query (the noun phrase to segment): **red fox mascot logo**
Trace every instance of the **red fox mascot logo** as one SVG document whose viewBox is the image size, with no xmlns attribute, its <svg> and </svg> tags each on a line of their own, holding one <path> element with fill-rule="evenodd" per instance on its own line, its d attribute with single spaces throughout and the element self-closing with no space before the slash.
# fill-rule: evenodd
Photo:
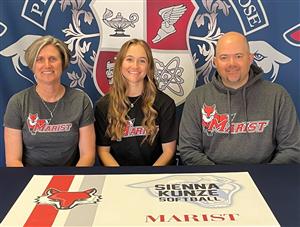
<svg viewBox="0 0 300 227">
<path fill-rule="evenodd" d="M 219 114 L 216 109 L 216 105 L 215 104 L 211 105 L 206 105 L 205 102 L 201 110 L 202 112 L 202 125 L 204 129 L 208 136 L 210 136 L 212 135 L 214 131 L 223 132 L 225 132 L 227 128 L 229 123 L 229 119 L 228 114 Z"/>
<path fill-rule="evenodd" d="M 52 188 L 51 188 L 46 191 L 45 195 L 42 196 L 38 196 L 35 201 L 38 204 L 43 204 L 55 206 L 58 209 L 64 210 L 67 209 L 71 209 L 78 205 L 87 204 L 95 204 L 100 201 L 101 197 L 102 196 L 96 195 L 97 190 L 94 188 L 83 191 L 76 192 L 62 191 Z"/>
<path fill-rule="evenodd" d="M 230 132 L 231 134 L 252 133 L 263 133 L 265 129 L 269 124 L 269 120 L 260 120 L 250 121 L 232 122 L 237 114 L 232 112 L 229 120 L 229 114 L 223 113 L 221 114 L 217 112 L 216 104 L 211 105 L 207 105 L 204 103 L 201 110 L 202 116 L 202 121 L 201 123 L 203 128 L 203 132 L 205 132 L 207 136 L 212 136 L 216 133 L 221 134 L 227 134 Z"/>
<path fill-rule="evenodd" d="M 35 135 L 37 131 L 42 128 L 46 125 L 50 123 L 49 120 L 45 119 L 40 119 L 38 115 L 38 113 L 33 114 L 29 113 L 27 120 L 27 124 L 28 128 L 32 135 Z"/>
</svg>

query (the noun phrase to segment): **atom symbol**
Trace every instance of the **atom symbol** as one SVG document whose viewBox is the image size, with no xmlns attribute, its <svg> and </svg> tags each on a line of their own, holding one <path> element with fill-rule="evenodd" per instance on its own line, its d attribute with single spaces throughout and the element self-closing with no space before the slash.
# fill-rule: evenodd
<svg viewBox="0 0 300 227">
<path fill-rule="evenodd" d="M 184 82 L 183 78 L 181 77 L 184 70 L 182 67 L 179 67 L 180 63 L 180 58 L 176 56 L 167 63 L 165 66 L 163 62 L 162 62 L 157 59 L 154 59 L 156 71 L 155 74 L 159 89 L 163 91 L 166 89 L 168 89 L 175 94 L 179 96 L 183 96 L 184 95 L 184 91 L 182 85 Z"/>
</svg>

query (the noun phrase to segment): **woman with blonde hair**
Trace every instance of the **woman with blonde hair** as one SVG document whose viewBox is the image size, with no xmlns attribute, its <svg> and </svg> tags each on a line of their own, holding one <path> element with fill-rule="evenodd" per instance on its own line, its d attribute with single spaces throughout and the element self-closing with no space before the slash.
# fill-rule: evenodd
<svg viewBox="0 0 300 227">
<path fill-rule="evenodd" d="M 36 79 L 36 84 L 14 95 L 9 100 L 4 118 L 4 135 L 5 143 L 6 165 L 15 167 L 28 166 L 93 166 L 95 158 L 95 140 L 93 108 L 90 99 L 83 91 L 65 86 L 61 82 L 61 78 L 63 71 L 68 67 L 70 60 L 70 52 L 64 42 L 52 36 L 43 36 L 33 42 L 25 52 L 25 59 L 29 68 L 33 71 Z"/>
<path fill-rule="evenodd" d="M 170 164 L 173 158 L 176 148 L 176 142 L 178 131 L 178 126 L 176 118 L 176 106 L 172 99 L 157 88 L 154 76 L 154 61 L 150 47 L 145 41 L 138 39 L 132 39 L 123 44 L 117 56 L 114 68 L 113 77 L 113 84 L 109 93 L 103 97 L 96 103 L 95 110 L 95 121 L 97 150 L 100 159 L 105 166 L 134 165 L 151 165 L 160 166 Z"/>
</svg>

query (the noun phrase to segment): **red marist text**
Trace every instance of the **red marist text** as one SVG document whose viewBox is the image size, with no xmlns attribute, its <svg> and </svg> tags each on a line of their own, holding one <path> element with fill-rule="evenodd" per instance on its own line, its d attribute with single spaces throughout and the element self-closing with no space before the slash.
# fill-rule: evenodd
<svg viewBox="0 0 300 227">
<path fill-rule="evenodd" d="M 72 123 L 67 123 L 63 124 L 49 125 L 45 124 L 47 125 L 42 125 L 40 128 L 39 125 L 37 125 L 31 129 L 33 130 L 31 131 L 40 132 L 65 132 L 70 131 L 71 127 L 72 127 Z"/>
<path fill-rule="evenodd" d="M 144 127 L 140 126 L 134 126 L 134 123 L 135 119 L 130 119 L 132 120 L 128 120 L 126 128 L 125 127 L 123 138 L 130 137 L 141 136 L 145 136 L 146 134 L 146 129 L 145 131 Z"/>
<path fill-rule="evenodd" d="M 237 221 L 239 214 L 234 214 L 228 213 L 230 214 L 204 214 L 196 215 L 192 214 L 176 215 L 160 215 L 156 216 L 148 215 L 146 217 L 146 223 L 160 223 L 179 222 L 185 222 L 189 223 L 194 222 L 213 222 L 228 221 L 232 222 Z"/>
</svg>

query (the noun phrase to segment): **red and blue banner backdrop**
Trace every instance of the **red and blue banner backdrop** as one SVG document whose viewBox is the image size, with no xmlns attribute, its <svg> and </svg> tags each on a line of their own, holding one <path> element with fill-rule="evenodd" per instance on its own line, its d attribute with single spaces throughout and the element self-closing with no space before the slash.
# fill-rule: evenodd
<svg viewBox="0 0 300 227">
<path fill-rule="evenodd" d="M 175 101 L 180 115 L 186 97 L 193 88 L 209 82 L 215 70 L 213 63 L 216 42 L 223 33 L 233 30 L 241 32 L 248 38 L 251 50 L 255 55 L 255 63 L 261 67 L 266 74 L 265 79 L 281 84 L 287 89 L 293 99 L 300 117 L 300 20 L 300 2 L 296 0 L 180 0 L 64 0 L 1 0 L 0 5 L 0 123 L 3 125 L 3 117 L 8 100 L 13 94 L 34 84 L 35 80 L 24 59 L 24 52 L 34 39 L 47 34 L 53 35 L 65 41 L 72 53 L 71 66 L 63 73 L 62 82 L 69 86 L 84 89 L 94 102 L 106 93 L 113 82 L 112 73 L 114 65 L 114 58 L 123 42 L 132 38 L 140 38 L 146 40 L 152 48 L 155 60 L 156 76 L 160 89 L 172 97 Z M 3 127 L 0 128 L 0 167 L 5 164 L 3 133 Z"/>
</svg>

